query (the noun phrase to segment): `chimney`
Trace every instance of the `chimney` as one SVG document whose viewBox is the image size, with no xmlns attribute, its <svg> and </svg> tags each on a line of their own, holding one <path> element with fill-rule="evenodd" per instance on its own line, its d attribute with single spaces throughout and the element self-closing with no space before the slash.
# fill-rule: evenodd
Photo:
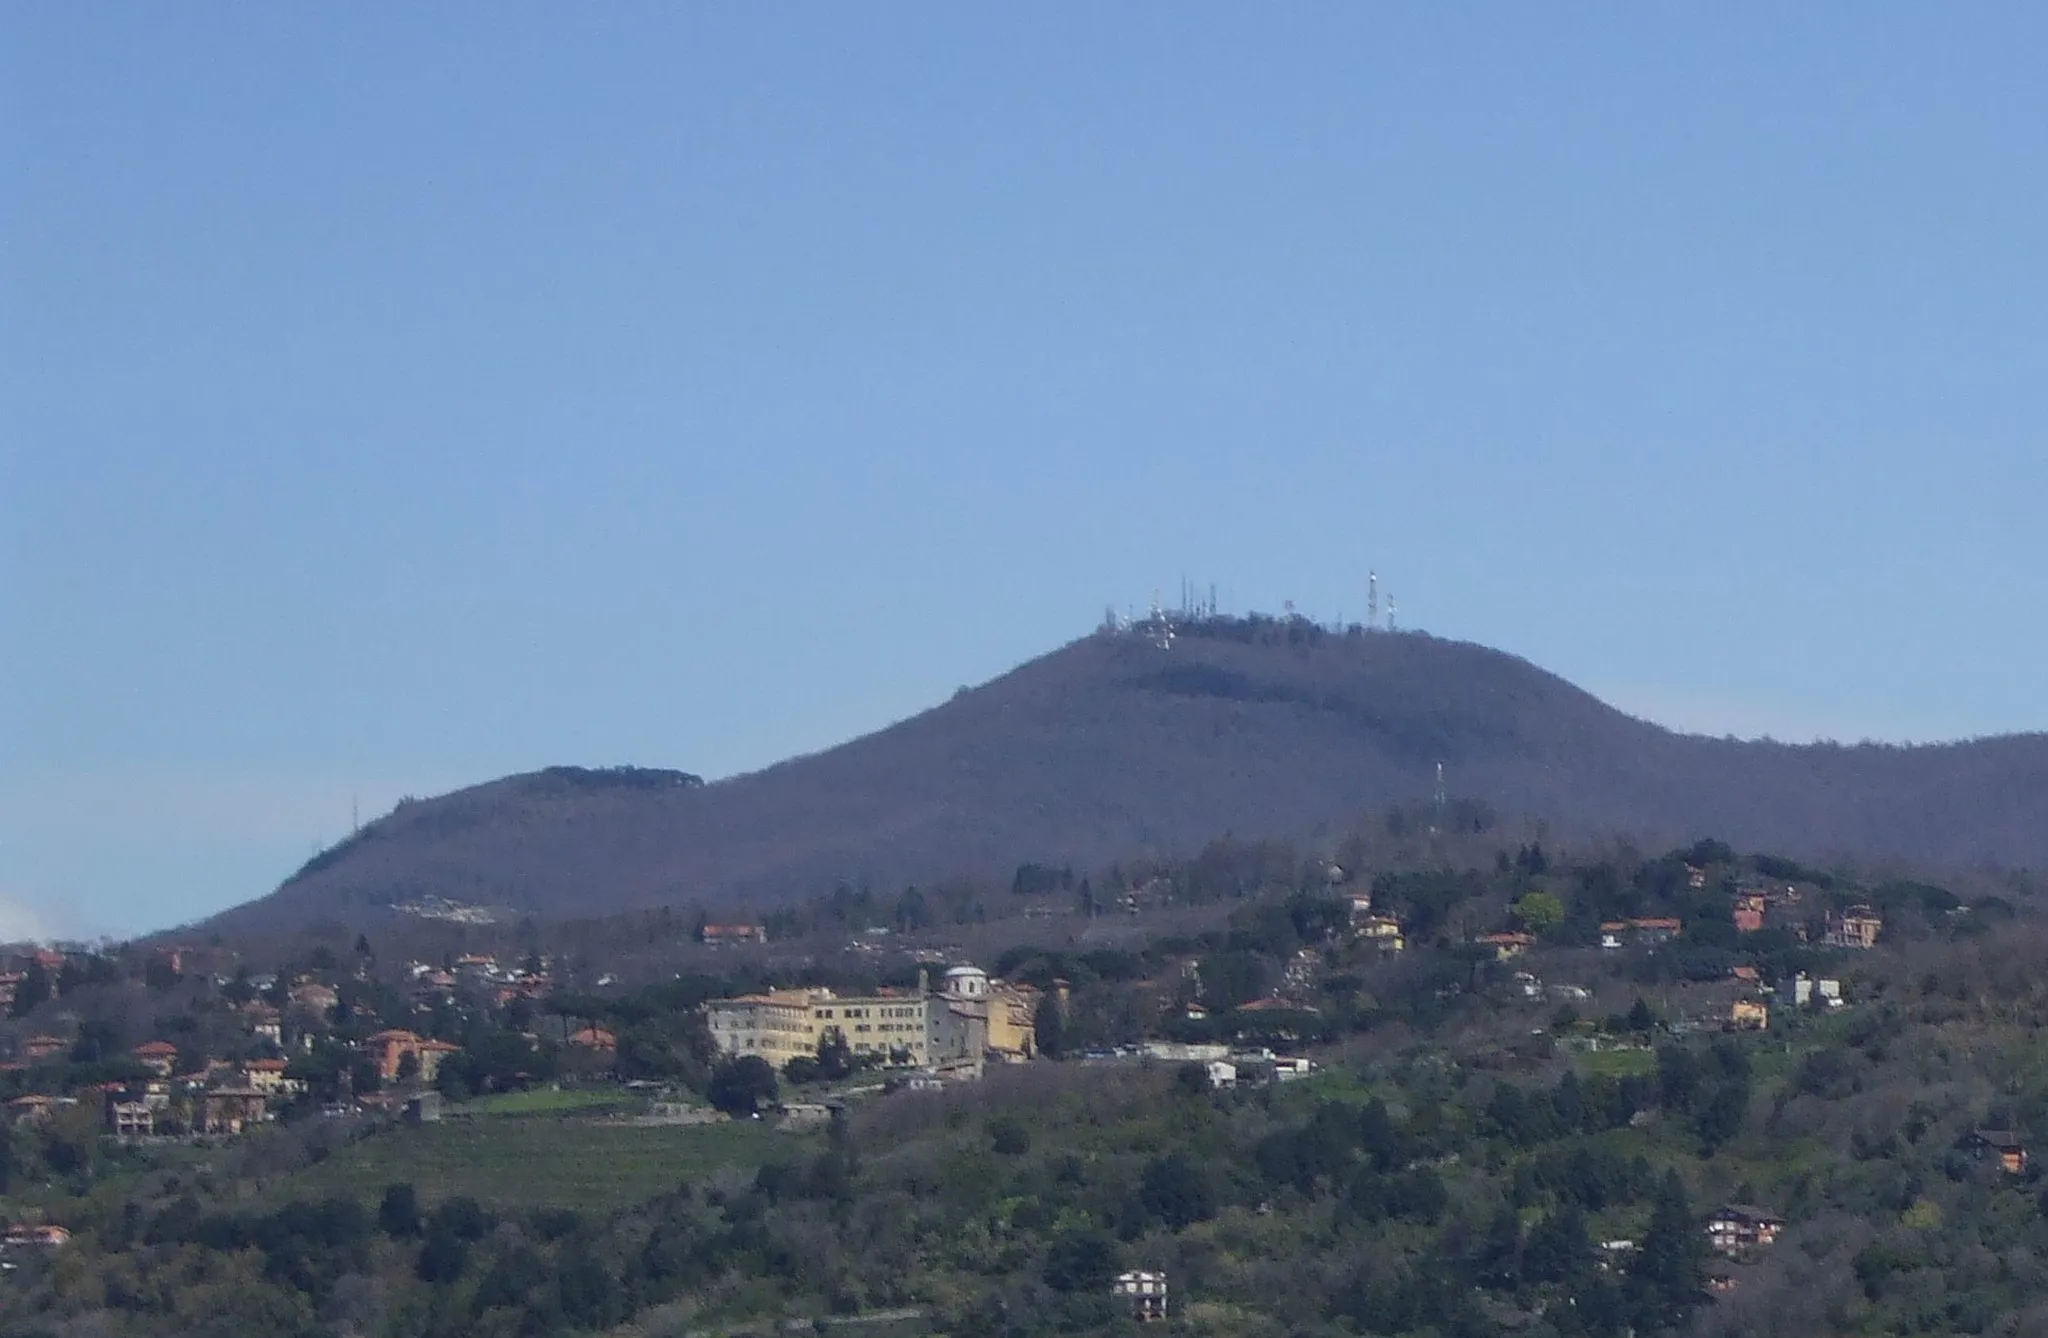
<svg viewBox="0 0 2048 1338">
<path fill-rule="evenodd" d="M 920 966 L 918 974 L 918 989 L 920 997 L 926 997 L 930 996 L 929 975 L 928 968 Z"/>
</svg>

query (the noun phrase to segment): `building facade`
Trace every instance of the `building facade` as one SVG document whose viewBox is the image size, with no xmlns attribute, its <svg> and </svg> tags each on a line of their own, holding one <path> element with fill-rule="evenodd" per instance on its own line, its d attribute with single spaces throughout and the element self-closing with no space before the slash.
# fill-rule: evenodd
<svg viewBox="0 0 2048 1338">
<path fill-rule="evenodd" d="M 816 1057 L 824 1040 L 836 1030 L 856 1056 L 918 1067 L 991 1059 L 1017 1063 L 1035 1057 L 1038 992 L 1030 987 L 994 981 L 976 967 L 951 968 L 937 992 L 925 980 L 917 990 L 884 990 L 868 995 L 840 995 L 828 989 L 786 989 L 710 1002 L 706 1006 L 707 1027 L 720 1053 L 734 1056 L 757 1055 L 779 1069 L 798 1058 Z"/>
<path fill-rule="evenodd" d="M 792 989 L 710 1002 L 706 1007 L 708 1028 L 719 1052 L 734 1056 L 757 1055 L 779 1069 L 795 1058 L 816 1057 L 825 1038 L 836 1030 L 855 1054 L 888 1059 L 907 1055 L 908 1064 L 926 1064 L 928 1022 L 925 999 L 908 992 L 884 992 L 872 995 L 842 996 L 828 989 Z"/>
</svg>

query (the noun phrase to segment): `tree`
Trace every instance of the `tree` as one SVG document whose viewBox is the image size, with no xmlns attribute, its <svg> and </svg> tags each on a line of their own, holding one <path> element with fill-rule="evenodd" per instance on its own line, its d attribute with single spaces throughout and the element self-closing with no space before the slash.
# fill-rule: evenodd
<svg viewBox="0 0 2048 1338">
<path fill-rule="evenodd" d="M 1048 994 L 1039 1003 L 1034 1014 L 1034 1033 L 1038 1054 L 1048 1058 L 1060 1059 L 1065 1049 L 1065 1028 L 1062 1005 L 1056 994 Z"/>
<path fill-rule="evenodd" d="M 1532 1229 L 1522 1255 L 1522 1272 L 1527 1279 L 1534 1282 L 1568 1283 L 1577 1278 L 1592 1260 L 1592 1249 L 1583 1218 L 1577 1205 L 1573 1204 L 1551 1214 Z"/>
<path fill-rule="evenodd" d="M 1119 1269 L 1118 1251 L 1115 1240 L 1097 1228 L 1068 1229 L 1055 1239 L 1048 1250 L 1043 1275 L 1047 1285 L 1060 1292 L 1071 1293 L 1102 1292 L 1113 1281 Z"/>
<path fill-rule="evenodd" d="M 387 1186 L 378 1209 L 378 1225 L 385 1233 L 395 1239 L 416 1235 L 420 1229 L 421 1213 L 414 1185 L 407 1182 L 398 1182 Z"/>
<path fill-rule="evenodd" d="M 1001 1116 L 989 1123 L 992 1150 L 1004 1156 L 1020 1156 L 1029 1151 L 1030 1141 L 1028 1132 L 1020 1121 L 1012 1116 Z"/>
<path fill-rule="evenodd" d="M 1515 918 L 1527 932 L 1540 936 L 1557 928 L 1566 919 L 1566 909 L 1561 899 L 1554 894 L 1539 890 L 1529 892 L 1513 903 L 1510 909 Z"/>
<path fill-rule="evenodd" d="M 754 1115 L 761 1104 L 773 1102 L 777 1094 L 777 1081 L 773 1068 L 761 1056 L 749 1055 L 721 1062 L 713 1071 L 707 1095 L 714 1108 L 736 1118 L 745 1118 Z"/>
<path fill-rule="evenodd" d="M 23 974 L 23 978 L 17 986 L 11 1016 L 18 1018 L 25 1017 L 52 997 L 51 983 L 47 971 L 37 962 L 31 960 Z"/>
<path fill-rule="evenodd" d="M 1666 1174 L 1655 1200 L 1652 1215 L 1630 1275 L 1631 1282 L 1638 1291 L 1638 1313 L 1645 1326 L 1674 1327 L 1703 1294 L 1705 1242 L 1694 1219 L 1685 1186 L 1675 1170 Z"/>
<path fill-rule="evenodd" d="M 1645 999 L 1639 995 L 1635 999 L 1627 1018 L 1628 1029 L 1632 1032 L 1647 1034 L 1655 1030 L 1656 1022 L 1655 1015 Z"/>
<path fill-rule="evenodd" d="M 1140 1199 L 1146 1211 L 1176 1231 L 1213 1217 L 1216 1211 L 1215 1190 L 1206 1169 L 1185 1153 L 1178 1151 L 1151 1159 L 1141 1175 Z"/>
<path fill-rule="evenodd" d="M 850 1045 L 841 1029 L 834 1027 L 828 1029 L 820 1038 L 817 1051 L 817 1059 L 820 1075 L 825 1081 L 840 1081 L 854 1072 L 855 1059 Z"/>
</svg>

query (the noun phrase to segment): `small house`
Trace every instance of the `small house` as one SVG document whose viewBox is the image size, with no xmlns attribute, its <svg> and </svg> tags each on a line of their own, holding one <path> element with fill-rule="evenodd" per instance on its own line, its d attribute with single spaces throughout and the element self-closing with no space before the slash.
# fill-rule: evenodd
<svg viewBox="0 0 2048 1338">
<path fill-rule="evenodd" d="M 10 1100 L 7 1105 L 9 1119 L 17 1126 L 38 1126 L 48 1124 L 57 1111 L 77 1104 L 76 1099 L 45 1094 L 30 1094 Z"/>
<path fill-rule="evenodd" d="M 1211 1090 L 1223 1090 L 1233 1088 L 1238 1084 L 1239 1074 L 1236 1065 L 1226 1060 L 1214 1060 L 1207 1063 L 1204 1070 L 1207 1084 Z"/>
<path fill-rule="evenodd" d="M 2028 1165 L 2028 1153 L 2022 1139 L 2013 1131 L 1980 1129 L 1971 1131 L 1963 1136 L 1958 1145 L 1962 1151 L 1979 1161 L 1995 1161 L 2002 1172 L 2009 1174 L 2024 1174 Z"/>
<path fill-rule="evenodd" d="M 1801 974 L 1780 982 L 1775 988 L 1780 1001 L 1794 1007 L 1802 1008 L 1817 1005 L 1829 1008 L 1837 1008 L 1843 1005 L 1841 981 L 1834 979 L 1815 979 Z"/>
<path fill-rule="evenodd" d="M 1736 999 L 1731 1006 L 1729 1021 L 1730 1029 L 1738 1031 L 1767 1031 L 1769 1024 L 1769 1006 L 1761 1000 L 1747 999 Z"/>
<path fill-rule="evenodd" d="M 1518 956 L 1527 951 L 1536 942 L 1533 935 L 1519 931 L 1506 931 L 1484 935 L 1479 939 L 1480 943 L 1493 949 L 1496 959 L 1505 961 Z"/>
<path fill-rule="evenodd" d="M 1772 1245 L 1783 1230 L 1784 1218 L 1766 1210 L 1746 1205 L 1727 1204 L 1709 1215 L 1706 1231 L 1711 1248 L 1727 1257 Z"/>
<path fill-rule="evenodd" d="M 306 981 L 293 986 L 289 992 L 289 999 L 294 1006 L 309 1013 L 322 1017 L 328 1017 L 334 1014 L 339 1005 L 339 995 L 333 988 L 316 981 Z"/>
<path fill-rule="evenodd" d="M 288 1062 L 283 1059 L 267 1058 L 246 1061 L 241 1067 L 243 1078 L 247 1086 L 271 1095 L 288 1094 L 296 1092 L 301 1084 L 287 1077 Z"/>
<path fill-rule="evenodd" d="M 1760 892 L 1745 892 L 1736 897 L 1733 910 L 1733 919 L 1736 930 L 1741 933 L 1751 933 L 1763 930 L 1767 905 L 1766 897 Z"/>
<path fill-rule="evenodd" d="M 71 1237 L 69 1230 L 63 1226 L 45 1223 L 15 1223 L 6 1228 L 4 1236 L 0 1236 L 0 1244 L 8 1248 L 54 1249 L 67 1245 Z"/>
<path fill-rule="evenodd" d="M 216 1088 L 205 1092 L 200 1096 L 198 1113 L 198 1132 L 205 1134 L 239 1134 L 269 1119 L 268 1096 L 264 1092 L 245 1086 Z"/>
<path fill-rule="evenodd" d="M 69 1050 L 69 1043 L 64 1038 L 41 1034 L 28 1037 L 21 1044 L 21 1053 L 29 1063 L 38 1063 L 60 1058 Z"/>
<path fill-rule="evenodd" d="M 133 1047 L 131 1054 L 142 1067 L 160 1077 L 170 1077 L 175 1070 L 178 1059 L 178 1051 L 175 1045 L 158 1039 Z"/>
<path fill-rule="evenodd" d="M 1399 952 L 1405 950 L 1405 937 L 1399 920 L 1394 915 L 1367 915 L 1354 923 L 1354 929 L 1361 940 L 1383 952 Z"/>
<path fill-rule="evenodd" d="M 698 936 L 700 942 L 707 946 L 717 946 L 739 944 L 765 944 L 769 941 L 766 926 L 756 923 L 739 923 L 711 924 L 707 923 L 701 929 Z"/>
<path fill-rule="evenodd" d="M 154 1137 L 156 1111 L 147 1100 L 133 1099 L 109 1099 L 105 1106 L 107 1131 L 118 1138 Z"/>
<path fill-rule="evenodd" d="M 1133 1271 L 1120 1274 L 1114 1283 L 1113 1294 L 1135 1321 L 1143 1323 L 1165 1320 L 1167 1316 L 1167 1278 L 1163 1272 L 1147 1271 Z"/>
<path fill-rule="evenodd" d="M 1831 914 L 1827 918 L 1825 941 L 1826 946 L 1864 950 L 1874 948 L 1883 929 L 1883 919 L 1868 905 L 1856 905 Z"/>
</svg>

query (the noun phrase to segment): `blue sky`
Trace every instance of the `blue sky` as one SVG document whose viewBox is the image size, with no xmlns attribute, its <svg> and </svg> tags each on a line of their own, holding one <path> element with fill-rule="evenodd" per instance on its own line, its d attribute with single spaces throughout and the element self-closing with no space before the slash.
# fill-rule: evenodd
<svg viewBox="0 0 2048 1338">
<path fill-rule="evenodd" d="M 1926 739 L 2048 727 L 2045 464 L 2048 13 L 2037 6 L 1573 6 L 847 6 L 9 7 L 0 25 L 0 932 L 135 933 L 260 895 L 362 809 L 549 762 L 640 762 L 726 775 L 866 732 L 1087 630 L 1103 607 L 1214 579 L 1232 605 L 1360 616 L 1366 568 L 1378 568 L 1411 625 L 1512 649 L 1651 719 L 1713 733 Z"/>
</svg>

